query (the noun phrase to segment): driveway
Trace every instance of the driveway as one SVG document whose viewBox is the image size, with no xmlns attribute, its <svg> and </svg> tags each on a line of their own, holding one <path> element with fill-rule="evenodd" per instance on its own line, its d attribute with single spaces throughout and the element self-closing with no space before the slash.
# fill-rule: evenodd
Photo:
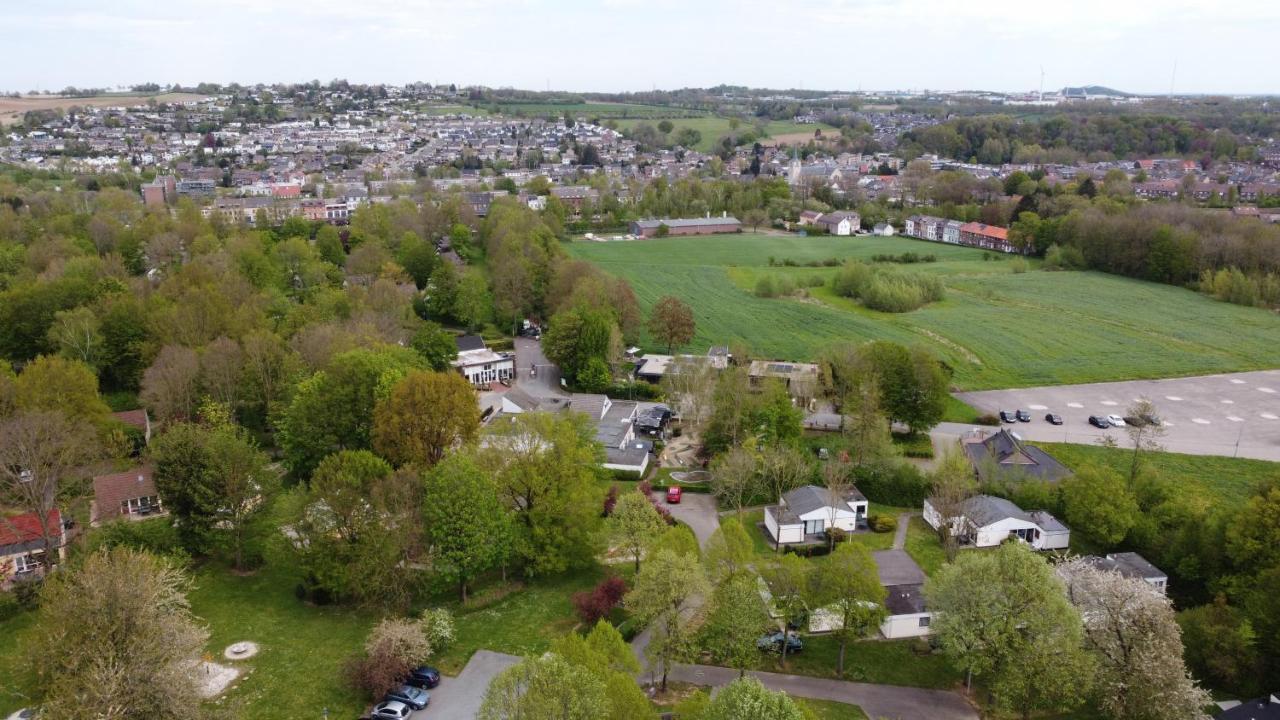
<svg viewBox="0 0 1280 720">
<path fill-rule="evenodd" d="M 516 337 L 514 342 L 516 365 L 516 383 L 532 395 L 541 396 L 560 394 L 564 392 L 560 386 L 560 369 L 548 360 L 542 350 L 540 340 L 527 337 Z"/>
<path fill-rule="evenodd" d="M 442 677 L 440 685 L 431 691 L 431 700 L 427 708 L 412 713 L 410 717 L 414 720 L 471 720 L 477 715 L 489 684 L 502 671 L 520 662 L 520 657 L 484 650 L 478 650 L 457 677 Z"/>
<path fill-rule="evenodd" d="M 1088 415 L 1127 414 L 1126 408 L 1140 397 L 1146 397 L 1156 406 L 1158 415 L 1164 421 L 1166 434 L 1158 441 L 1170 452 L 1200 455 L 1226 455 L 1280 461 L 1280 370 L 1241 373 L 1159 380 L 1149 380 L 961 393 L 956 396 L 981 411 L 994 414 L 1001 410 L 1027 409 L 1033 421 L 1007 426 L 1029 441 L 1093 444 L 1099 437 L 1112 436 L 1121 447 L 1130 442 L 1123 428 L 1100 430 L 1087 424 Z M 960 436 L 969 426 L 943 423 L 936 430 Z M 1063 426 L 1053 426 L 1042 420 L 1048 411 L 1063 416 Z"/>
<path fill-rule="evenodd" d="M 654 491 L 652 495 L 654 500 L 671 512 L 672 516 L 690 527 L 698 541 L 700 548 L 705 549 L 708 540 L 719 527 L 719 516 L 714 498 L 711 494 L 692 493 L 685 490 L 679 504 L 668 504 L 665 500 L 665 492 Z"/>
<path fill-rule="evenodd" d="M 832 680 L 767 672 L 748 672 L 772 690 L 782 690 L 794 696 L 835 701 L 859 706 L 869 718 L 893 720 L 978 720 L 978 715 L 963 697 L 956 692 Z M 728 684 L 738 677 L 738 671 L 732 669 L 698 665 L 676 665 L 668 676 L 670 680 L 705 686 L 719 686 Z"/>
</svg>

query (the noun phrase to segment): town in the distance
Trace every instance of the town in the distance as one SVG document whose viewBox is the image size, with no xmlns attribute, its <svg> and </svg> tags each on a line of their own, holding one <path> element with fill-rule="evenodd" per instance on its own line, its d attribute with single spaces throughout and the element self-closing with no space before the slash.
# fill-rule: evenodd
<svg viewBox="0 0 1280 720">
<path fill-rule="evenodd" d="M 1280 720 L 1280 109 L 1268 95 L 1135 94 L 1096 85 L 1024 92 L 760 89 L 742 86 L 586 93 L 442 83 L 331 82 L 88 87 L 0 95 L 0 717 L 20 719 L 724 720 Z"/>
</svg>

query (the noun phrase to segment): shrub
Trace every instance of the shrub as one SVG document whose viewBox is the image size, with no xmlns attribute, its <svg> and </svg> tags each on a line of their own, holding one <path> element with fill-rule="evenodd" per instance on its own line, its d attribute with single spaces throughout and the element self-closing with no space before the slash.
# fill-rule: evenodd
<svg viewBox="0 0 1280 720">
<path fill-rule="evenodd" d="M 1074 246 L 1060 246 L 1052 243 L 1046 251 L 1042 269 L 1050 271 L 1060 270 L 1067 271 L 1085 269 L 1086 263 L 1083 254 L 1079 248 Z"/>
<path fill-rule="evenodd" d="M 427 631 L 426 623 L 402 618 L 389 618 L 381 621 L 370 633 L 365 645 L 366 653 L 371 656 L 377 654 L 382 657 L 392 657 L 403 661 L 411 666 L 415 666 L 427 660 L 433 650 Z"/>
<path fill-rule="evenodd" d="M 844 541 L 847 537 L 847 532 L 838 527 L 831 527 L 826 530 L 826 537 L 833 543 L 839 543 Z"/>
<path fill-rule="evenodd" d="M 456 637 L 455 623 L 451 612 L 443 607 L 424 610 L 419 621 L 420 626 L 430 645 L 430 652 L 440 652 L 449 648 L 453 643 Z"/>
<path fill-rule="evenodd" d="M 350 686 L 374 700 L 380 699 L 389 691 L 401 683 L 414 666 L 401 657 L 396 656 L 387 647 L 377 647 L 374 651 L 352 657 L 347 662 L 344 669 L 344 674 Z"/>
<path fill-rule="evenodd" d="M 996 416 L 988 413 L 977 416 L 974 421 L 975 424 L 989 426 L 996 426 L 1000 425 L 1000 419 Z"/>
<path fill-rule="evenodd" d="M 609 517 L 612 513 L 617 501 L 618 493 L 618 489 L 616 485 L 611 485 L 608 490 L 603 501 L 603 508 L 602 517 Z"/>
<path fill-rule="evenodd" d="M 618 577 L 609 577 L 602 581 L 590 591 L 582 591 L 574 594 L 571 599 L 576 612 L 580 620 L 586 625 L 594 625 L 600 620 L 606 618 L 615 608 L 619 606 L 627 590 L 625 581 Z"/>
<path fill-rule="evenodd" d="M 612 398 L 622 398 L 638 400 L 660 400 L 664 396 L 660 386 L 647 382 L 639 381 L 637 382 L 624 382 L 614 383 L 603 393 Z"/>
<path fill-rule="evenodd" d="M 932 275 L 905 273 L 872 267 L 857 261 L 850 261 L 832 280 L 832 290 L 838 295 L 858 299 L 865 307 L 886 312 L 908 312 L 929 303 L 944 299 L 945 288 L 940 279 Z"/>
<path fill-rule="evenodd" d="M 901 507 L 920 507 L 930 491 L 930 480 L 915 466 L 903 461 L 891 461 L 854 469 L 855 484 L 870 501 L 886 505 Z"/>
<path fill-rule="evenodd" d="M 39 595 L 43 582 L 41 577 L 35 576 L 30 578 L 16 579 L 12 585 L 12 595 L 18 606 L 23 610 L 29 611 L 37 608 L 39 604 Z"/>
<path fill-rule="evenodd" d="M 757 281 L 755 287 L 755 296 L 762 298 L 773 298 L 777 296 L 777 289 L 771 276 L 766 275 L 760 277 Z"/>
<path fill-rule="evenodd" d="M 1029 268 L 1029 264 L 1025 258 L 1018 257 L 1012 260 L 1009 266 L 1012 273 L 1017 274 L 1025 273 Z"/>
<path fill-rule="evenodd" d="M 869 526 L 874 532 L 881 533 L 894 532 L 897 527 L 897 520 L 894 516 L 882 514 L 872 514 L 869 518 Z"/>
</svg>

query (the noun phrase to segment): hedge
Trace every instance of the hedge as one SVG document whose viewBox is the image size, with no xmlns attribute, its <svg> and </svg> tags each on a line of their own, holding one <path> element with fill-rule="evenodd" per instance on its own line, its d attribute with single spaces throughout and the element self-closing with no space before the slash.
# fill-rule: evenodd
<svg viewBox="0 0 1280 720">
<path fill-rule="evenodd" d="M 858 489 L 871 501 L 879 504 L 900 507 L 922 507 L 923 503 L 930 491 L 930 481 L 923 473 L 910 463 L 898 461 L 860 467 L 854 470 L 855 483 Z"/>
</svg>

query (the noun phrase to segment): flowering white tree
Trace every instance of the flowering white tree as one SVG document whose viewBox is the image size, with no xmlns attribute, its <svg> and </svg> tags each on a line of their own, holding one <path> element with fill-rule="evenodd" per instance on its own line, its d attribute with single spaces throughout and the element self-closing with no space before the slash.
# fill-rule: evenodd
<svg viewBox="0 0 1280 720">
<path fill-rule="evenodd" d="M 1085 628 L 1085 645 L 1099 657 L 1099 670 L 1095 687 L 1100 708 L 1110 717 L 1120 720 L 1199 720 L 1206 717 L 1204 710 L 1211 702 L 1210 696 L 1190 676 L 1184 663 L 1181 634 L 1169 599 L 1141 579 L 1131 579 L 1111 571 L 1101 570 L 1080 559 L 1074 559 L 1059 566 L 1058 571 L 1066 583 L 1069 599 L 1080 609 Z"/>
</svg>

